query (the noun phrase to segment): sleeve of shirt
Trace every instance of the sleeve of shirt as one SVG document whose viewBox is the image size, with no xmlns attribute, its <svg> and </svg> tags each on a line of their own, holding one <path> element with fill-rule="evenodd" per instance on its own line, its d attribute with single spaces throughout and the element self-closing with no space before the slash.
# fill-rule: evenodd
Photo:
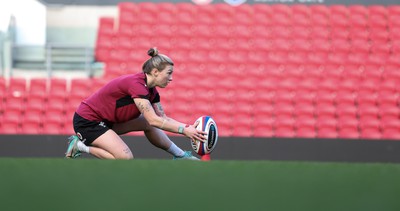
<svg viewBox="0 0 400 211">
<path fill-rule="evenodd" d="M 157 103 L 161 102 L 160 101 L 160 97 L 159 93 L 156 93 L 156 94 L 152 101 L 151 102 L 152 104 Z"/>
<path fill-rule="evenodd" d="M 132 83 L 129 88 L 128 91 L 132 98 L 139 98 L 146 99 L 150 100 L 150 95 L 149 91 L 145 85 L 140 83 Z"/>
<path fill-rule="evenodd" d="M 161 102 L 160 101 L 160 96 L 158 91 L 155 86 L 152 90 L 151 88 L 151 95 L 153 96 L 151 100 L 151 102 L 152 104 L 157 103 Z"/>
</svg>

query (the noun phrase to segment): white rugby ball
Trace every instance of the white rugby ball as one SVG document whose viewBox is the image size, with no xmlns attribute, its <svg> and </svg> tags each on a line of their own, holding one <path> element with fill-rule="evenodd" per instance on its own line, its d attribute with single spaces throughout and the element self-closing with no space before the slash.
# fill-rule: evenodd
<svg viewBox="0 0 400 211">
<path fill-rule="evenodd" d="M 208 116 L 201 116 L 196 120 L 195 125 L 198 121 L 199 123 L 196 129 L 199 130 L 209 133 L 206 136 L 207 141 L 206 142 L 202 142 L 197 140 L 192 140 L 191 143 L 193 149 L 197 154 L 203 156 L 201 155 L 209 154 L 213 151 L 217 143 L 218 139 L 218 129 L 216 124 L 212 117 Z"/>
</svg>

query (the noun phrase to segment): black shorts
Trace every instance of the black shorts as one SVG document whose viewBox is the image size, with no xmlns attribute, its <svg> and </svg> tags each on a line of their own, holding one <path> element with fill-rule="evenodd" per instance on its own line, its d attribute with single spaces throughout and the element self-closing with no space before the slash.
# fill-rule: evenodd
<svg viewBox="0 0 400 211">
<path fill-rule="evenodd" d="M 88 120 L 75 113 L 73 119 L 73 124 L 75 132 L 78 137 L 81 141 L 87 145 L 91 145 L 92 142 L 102 135 L 107 131 L 112 128 L 112 124 L 106 121 L 99 121 L 101 122 Z"/>
</svg>

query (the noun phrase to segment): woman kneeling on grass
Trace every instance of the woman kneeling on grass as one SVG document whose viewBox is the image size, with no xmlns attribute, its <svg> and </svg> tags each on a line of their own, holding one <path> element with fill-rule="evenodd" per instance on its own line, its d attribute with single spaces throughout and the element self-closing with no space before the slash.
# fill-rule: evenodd
<svg viewBox="0 0 400 211">
<path fill-rule="evenodd" d="M 192 156 L 190 151 L 184 151 L 174 144 L 165 133 L 163 130 L 176 133 L 182 134 L 189 138 L 204 141 L 206 133 L 196 129 L 196 125 L 188 125 L 177 121 L 166 116 L 160 101 L 160 97 L 156 87 L 164 88 L 172 81 L 173 67 L 173 61 L 168 57 L 158 53 L 157 48 L 151 48 L 147 54 L 152 57 L 143 64 L 141 73 L 126 75 L 115 78 L 81 103 L 74 115 L 73 120 L 73 124 L 76 135 L 70 136 L 68 147 L 66 154 L 66 158 L 76 158 L 83 152 L 88 153 L 98 158 L 107 159 L 133 159 L 133 154 L 129 148 L 119 135 L 134 131 L 143 131 L 148 140 L 154 145 L 172 154 L 175 159 L 187 159 L 198 160 L 198 158 Z"/>
</svg>

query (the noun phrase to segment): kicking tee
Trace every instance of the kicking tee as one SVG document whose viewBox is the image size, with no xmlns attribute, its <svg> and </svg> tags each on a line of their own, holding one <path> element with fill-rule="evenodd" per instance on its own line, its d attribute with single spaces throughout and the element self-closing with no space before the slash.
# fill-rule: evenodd
<svg viewBox="0 0 400 211">
<path fill-rule="evenodd" d="M 152 103 L 160 102 L 160 97 L 158 92 L 155 87 L 153 88 L 148 88 L 146 84 L 147 79 L 145 73 L 138 73 L 136 74 L 123 75 L 112 80 L 86 99 L 82 101 L 76 112 L 77 114 L 86 119 L 93 121 L 107 121 L 111 123 L 119 123 L 134 119 L 140 116 L 140 112 L 134 103 L 133 98 L 142 98 L 147 99 Z"/>
</svg>

